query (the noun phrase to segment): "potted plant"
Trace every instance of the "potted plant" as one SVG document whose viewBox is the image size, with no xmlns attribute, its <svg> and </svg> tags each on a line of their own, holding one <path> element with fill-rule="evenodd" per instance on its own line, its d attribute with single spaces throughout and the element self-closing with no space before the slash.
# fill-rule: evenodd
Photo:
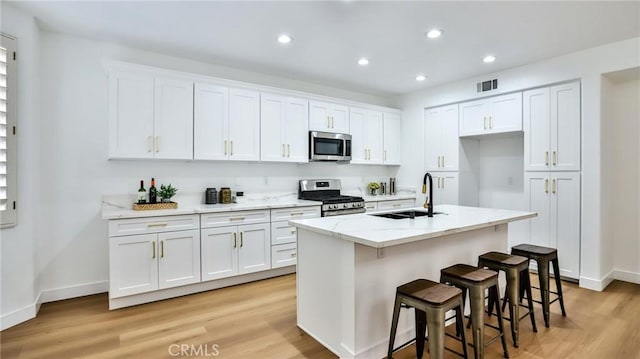
<svg viewBox="0 0 640 359">
<path fill-rule="evenodd" d="M 177 189 L 170 184 L 168 185 L 169 186 L 161 185 L 159 193 L 162 202 L 170 202 L 171 198 L 176 194 L 177 190 Z"/>
<path fill-rule="evenodd" d="M 378 193 L 376 192 L 380 187 L 380 185 L 376 182 L 370 182 L 367 186 L 367 187 L 369 190 L 369 194 L 374 196 L 375 195 Z"/>
</svg>

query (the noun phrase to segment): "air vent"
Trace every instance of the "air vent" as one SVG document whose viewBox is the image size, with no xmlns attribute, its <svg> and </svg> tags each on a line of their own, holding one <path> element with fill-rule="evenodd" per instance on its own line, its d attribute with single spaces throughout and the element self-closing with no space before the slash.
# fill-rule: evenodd
<svg viewBox="0 0 640 359">
<path fill-rule="evenodd" d="M 498 80 L 496 79 L 480 82 L 477 83 L 477 93 L 483 93 L 496 90 L 498 89 Z"/>
</svg>

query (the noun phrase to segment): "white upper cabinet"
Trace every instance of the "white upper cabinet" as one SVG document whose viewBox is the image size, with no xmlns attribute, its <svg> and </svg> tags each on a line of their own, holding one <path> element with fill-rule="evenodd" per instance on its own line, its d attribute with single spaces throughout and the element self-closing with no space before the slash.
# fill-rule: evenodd
<svg viewBox="0 0 640 359">
<path fill-rule="evenodd" d="M 561 171 L 580 170 L 580 86 L 579 81 L 545 88 L 525 91 L 523 95 L 524 105 L 523 117 L 525 137 L 524 159 L 525 159 L 525 171 Z"/>
<path fill-rule="evenodd" d="M 154 138 L 155 158 L 172 159 L 193 159 L 193 82 L 191 81 L 156 77 L 155 82 L 155 94 L 154 105 L 155 109 L 154 124 Z"/>
<path fill-rule="evenodd" d="M 383 112 L 383 163 L 391 165 L 400 165 L 401 161 L 401 119 L 399 114 L 395 113 Z"/>
<path fill-rule="evenodd" d="M 424 136 L 425 142 L 425 166 L 428 171 L 458 171 L 459 140 L 458 135 L 458 105 L 447 106 L 435 108 L 425 110 L 425 132 Z"/>
<path fill-rule="evenodd" d="M 522 131 L 522 92 L 515 93 L 497 96 L 475 101 L 465 102 L 460 104 L 459 129 L 459 137 L 511 132 Z"/>
<path fill-rule="evenodd" d="M 261 161 L 268 161 L 291 162 L 308 162 L 308 101 L 304 99 L 288 97 L 280 95 L 261 93 Z"/>
<path fill-rule="evenodd" d="M 349 129 L 349 107 L 342 105 L 333 103 L 317 101 L 309 101 L 309 129 L 313 131 L 317 131 L 341 133 L 348 133 Z"/>
<path fill-rule="evenodd" d="M 186 80 L 135 74 L 114 71 L 110 73 L 109 130 L 109 158 L 149 158 L 172 159 L 193 159 L 193 82 Z"/>
<path fill-rule="evenodd" d="M 205 83 L 195 83 L 194 114 L 193 120 L 194 124 L 194 159 L 256 161 L 260 160 L 260 111 L 259 93 L 255 91 L 229 88 Z"/>
<path fill-rule="evenodd" d="M 228 152 L 225 147 L 228 135 L 229 90 L 227 87 L 201 83 L 196 83 L 194 93 L 194 159 L 203 160 L 225 160 L 228 156 Z"/>
<path fill-rule="evenodd" d="M 382 112 L 357 108 L 350 108 L 350 133 L 352 136 L 352 163 L 383 164 L 383 116 Z"/>
<path fill-rule="evenodd" d="M 230 89 L 229 96 L 230 103 L 229 108 L 229 160 L 252 161 L 258 161 L 260 158 L 260 102 L 259 100 L 260 96 L 257 91 L 236 89 Z"/>
</svg>

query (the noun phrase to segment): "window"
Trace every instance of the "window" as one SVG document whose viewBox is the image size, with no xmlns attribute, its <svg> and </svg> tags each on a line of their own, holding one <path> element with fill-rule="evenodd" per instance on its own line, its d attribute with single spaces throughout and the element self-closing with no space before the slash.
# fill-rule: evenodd
<svg viewBox="0 0 640 359">
<path fill-rule="evenodd" d="M 16 40 L 3 34 L 0 37 L 0 227 L 14 226 L 17 222 L 16 209 L 17 182 L 16 131 Z"/>
</svg>

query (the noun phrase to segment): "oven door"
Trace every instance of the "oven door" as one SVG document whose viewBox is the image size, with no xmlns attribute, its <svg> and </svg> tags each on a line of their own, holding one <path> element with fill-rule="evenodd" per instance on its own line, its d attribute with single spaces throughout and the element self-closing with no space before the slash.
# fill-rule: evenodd
<svg viewBox="0 0 640 359">
<path fill-rule="evenodd" d="M 347 134 L 333 133 L 314 131 L 309 131 L 309 161 L 324 161 L 347 162 L 351 161 L 351 135 Z"/>
</svg>

